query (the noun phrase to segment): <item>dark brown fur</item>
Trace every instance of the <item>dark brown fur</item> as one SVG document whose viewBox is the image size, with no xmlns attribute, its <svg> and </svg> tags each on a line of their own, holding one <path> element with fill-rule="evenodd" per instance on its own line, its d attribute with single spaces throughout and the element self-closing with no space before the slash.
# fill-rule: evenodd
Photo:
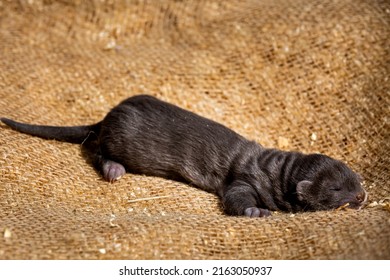
<svg viewBox="0 0 390 280">
<path fill-rule="evenodd" d="M 180 180 L 193 184 L 206 191 L 216 193 L 222 200 L 226 213 L 232 215 L 243 215 L 254 217 L 270 215 L 270 210 L 295 211 L 309 211 L 335 209 L 347 203 L 353 208 L 359 208 L 366 200 L 367 196 L 359 181 L 359 176 L 341 162 L 321 154 L 312 154 L 306 155 L 296 152 L 287 152 L 274 149 L 267 149 L 256 143 L 248 140 L 222 125 L 180 108 L 147 95 L 130 97 L 111 110 L 103 120 L 95 125 L 70 127 L 37 126 L 19 123 L 5 118 L 0 119 L 7 125 L 21 132 L 45 138 L 93 146 L 94 164 L 106 180 L 114 181 L 124 175 L 126 171 Z M 90 134 L 97 136 L 96 141 L 90 141 Z"/>
</svg>

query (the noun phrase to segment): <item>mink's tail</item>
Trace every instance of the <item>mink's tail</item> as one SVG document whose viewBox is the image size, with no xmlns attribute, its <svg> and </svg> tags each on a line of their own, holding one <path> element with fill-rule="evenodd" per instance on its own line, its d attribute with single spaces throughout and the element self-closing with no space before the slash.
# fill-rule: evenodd
<svg viewBox="0 0 390 280">
<path fill-rule="evenodd" d="M 10 119 L 4 118 L 0 118 L 1 121 L 8 126 L 17 131 L 46 139 L 52 139 L 67 142 L 79 144 L 83 143 L 83 141 L 87 139 L 90 133 L 94 133 L 98 135 L 100 130 L 101 122 L 92 125 L 80 126 L 75 126 L 65 127 L 57 126 L 35 125 L 17 122 Z"/>
</svg>

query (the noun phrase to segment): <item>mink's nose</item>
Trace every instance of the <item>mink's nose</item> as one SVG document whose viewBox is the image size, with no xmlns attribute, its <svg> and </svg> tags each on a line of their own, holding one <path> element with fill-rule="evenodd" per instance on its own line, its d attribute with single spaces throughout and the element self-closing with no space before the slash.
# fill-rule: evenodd
<svg viewBox="0 0 390 280">
<path fill-rule="evenodd" d="M 360 203 L 362 203 L 365 199 L 365 192 L 360 192 L 362 193 L 358 193 L 356 196 L 357 201 Z"/>
</svg>

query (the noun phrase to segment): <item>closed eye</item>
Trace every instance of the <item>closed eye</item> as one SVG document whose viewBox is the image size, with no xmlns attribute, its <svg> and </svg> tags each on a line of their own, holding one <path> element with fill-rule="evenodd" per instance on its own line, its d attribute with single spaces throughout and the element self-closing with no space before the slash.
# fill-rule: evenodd
<svg viewBox="0 0 390 280">
<path fill-rule="evenodd" d="M 334 187 L 332 188 L 331 189 L 331 190 L 336 191 L 341 191 L 341 188 L 339 187 Z"/>
</svg>

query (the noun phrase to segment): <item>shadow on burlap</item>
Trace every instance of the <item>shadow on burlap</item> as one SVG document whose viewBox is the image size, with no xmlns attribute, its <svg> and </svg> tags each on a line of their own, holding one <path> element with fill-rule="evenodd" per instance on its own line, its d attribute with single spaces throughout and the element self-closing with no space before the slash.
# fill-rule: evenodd
<svg viewBox="0 0 390 280">
<path fill-rule="evenodd" d="M 269 219 L 251 219 L 224 215 L 217 197 L 187 185 L 159 178 L 128 174 L 114 184 L 104 182 L 83 156 L 78 145 L 44 140 L 15 132 L 0 124 L 0 259 L 390 259 L 389 110 L 390 6 L 388 1 L 357 0 L 239 1 L 135 1 L 0 1 L 0 115 L 31 123 L 58 125 L 90 124 L 98 121 L 114 106 L 127 97 L 141 93 L 148 93 L 222 123 L 248 138 L 270 147 L 307 152 L 321 152 L 345 161 L 364 177 L 370 205 L 361 211 L 347 210 L 310 213 L 274 213 Z"/>
</svg>

